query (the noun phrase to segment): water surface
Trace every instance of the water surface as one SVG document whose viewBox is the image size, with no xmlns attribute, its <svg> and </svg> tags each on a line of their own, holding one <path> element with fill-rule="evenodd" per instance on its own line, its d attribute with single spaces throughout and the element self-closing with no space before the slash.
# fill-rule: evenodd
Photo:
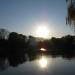
<svg viewBox="0 0 75 75">
<path fill-rule="evenodd" d="M 8 59 L 3 59 L 5 60 L 1 59 L 0 60 L 0 75 L 75 75 L 75 58 L 67 59 L 69 58 L 64 58 L 60 56 L 56 57 L 50 56 L 52 55 L 48 55 L 41 54 L 41 55 L 36 56 L 38 57 L 32 56 L 30 56 L 30 58 L 26 55 L 24 56 L 28 58 L 27 59 L 23 59 L 24 61 L 25 62 L 21 61 L 23 60 L 17 57 L 19 61 L 15 61 L 11 63 L 11 60 L 10 63 L 9 63 Z"/>
</svg>

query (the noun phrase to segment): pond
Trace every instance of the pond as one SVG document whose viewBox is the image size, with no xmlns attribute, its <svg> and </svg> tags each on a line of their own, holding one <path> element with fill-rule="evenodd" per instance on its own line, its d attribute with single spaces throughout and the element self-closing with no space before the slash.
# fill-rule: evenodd
<svg viewBox="0 0 75 75">
<path fill-rule="evenodd" d="M 28 57 L 28 54 L 25 54 L 24 57 L 15 56 L 17 57 L 13 56 L 15 57 L 11 58 L 13 57 L 9 58 L 1 58 L 0 61 L 0 75 L 75 75 L 75 58 L 73 57 L 65 57 L 63 56 L 64 57 L 60 56 L 55 57 L 57 56 L 53 56 L 49 54 L 40 53 L 42 54 L 37 54 L 37 56 L 34 54 L 30 55 L 30 53 Z"/>
</svg>

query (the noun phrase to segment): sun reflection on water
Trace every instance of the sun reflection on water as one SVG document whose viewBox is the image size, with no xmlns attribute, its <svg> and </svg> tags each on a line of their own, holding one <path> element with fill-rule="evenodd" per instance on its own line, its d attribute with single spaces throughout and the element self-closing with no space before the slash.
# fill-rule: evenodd
<svg viewBox="0 0 75 75">
<path fill-rule="evenodd" d="M 41 68 L 46 68 L 48 63 L 47 58 L 44 56 L 42 56 L 39 60 L 39 64 Z"/>
</svg>

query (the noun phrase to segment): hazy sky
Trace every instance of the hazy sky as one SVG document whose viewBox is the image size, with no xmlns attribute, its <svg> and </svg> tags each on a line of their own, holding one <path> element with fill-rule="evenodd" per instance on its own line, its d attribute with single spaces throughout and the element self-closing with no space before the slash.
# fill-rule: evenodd
<svg viewBox="0 0 75 75">
<path fill-rule="evenodd" d="M 10 31 L 14 31 L 20 33 L 22 33 L 28 35 L 34 35 L 35 37 L 35 30 L 37 29 L 37 25 L 42 25 L 40 24 L 46 22 L 48 23 L 48 27 L 50 31 L 50 34 L 48 35 L 53 36 L 60 37 L 64 35 L 70 34 L 74 34 L 73 29 L 68 26 L 66 26 L 66 23 L 65 18 L 67 14 L 67 10 L 66 10 L 67 8 L 65 0 L 0 0 L 0 28 L 4 28 L 9 30 Z"/>
</svg>

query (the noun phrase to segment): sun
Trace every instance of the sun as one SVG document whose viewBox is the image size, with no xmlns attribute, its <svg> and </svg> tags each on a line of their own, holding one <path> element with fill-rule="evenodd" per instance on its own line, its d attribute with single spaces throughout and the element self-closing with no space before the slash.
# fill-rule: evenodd
<svg viewBox="0 0 75 75">
<path fill-rule="evenodd" d="M 37 37 L 48 38 L 49 34 L 49 30 L 48 27 L 44 26 L 38 26 L 36 30 L 36 35 Z"/>
</svg>

